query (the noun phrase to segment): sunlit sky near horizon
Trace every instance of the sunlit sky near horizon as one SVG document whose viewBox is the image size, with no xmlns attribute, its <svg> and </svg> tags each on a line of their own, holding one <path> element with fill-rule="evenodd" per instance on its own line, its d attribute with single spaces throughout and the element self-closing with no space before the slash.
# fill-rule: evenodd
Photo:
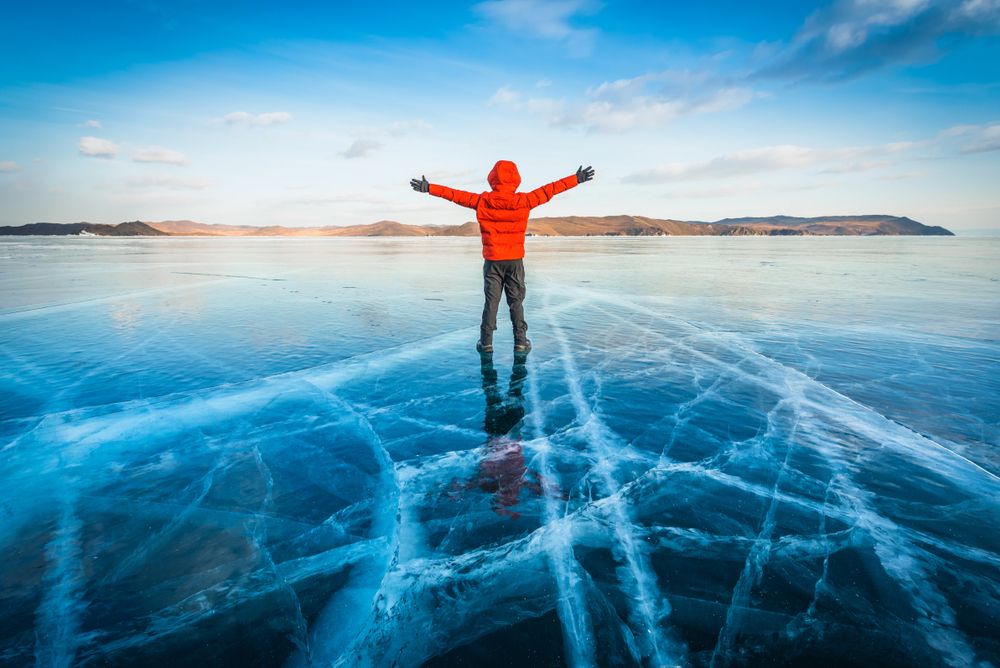
<svg viewBox="0 0 1000 668">
<path fill-rule="evenodd" d="M 487 188 L 485 174 L 500 157 L 517 161 L 527 188 L 571 174 L 580 163 L 596 166 L 598 179 L 539 208 L 535 215 L 639 215 L 697 221 L 747 215 L 896 214 L 966 233 L 1000 228 L 1000 0 L 666 3 L 581 0 L 492 0 L 476 3 L 211 3 L 142 1 L 97 3 L 7 3 L 0 26 L 0 223 L 192 219 L 206 223 L 303 226 L 369 223 L 384 219 L 417 224 L 458 224 L 472 219 L 472 212 L 408 189 L 413 175 L 476 192 Z"/>
</svg>

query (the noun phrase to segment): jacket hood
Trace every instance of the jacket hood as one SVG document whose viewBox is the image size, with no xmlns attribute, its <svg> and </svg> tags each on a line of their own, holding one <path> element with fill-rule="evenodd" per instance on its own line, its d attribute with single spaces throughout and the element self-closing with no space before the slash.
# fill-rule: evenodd
<svg viewBox="0 0 1000 668">
<path fill-rule="evenodd" d="M 488 182 L 493 191 L 502 192 L 514 192 L 521 183 L 521 178 L 515 163 L 507 160 L 499 160 L 494 166 L 488 176 Z"/>
</svg>

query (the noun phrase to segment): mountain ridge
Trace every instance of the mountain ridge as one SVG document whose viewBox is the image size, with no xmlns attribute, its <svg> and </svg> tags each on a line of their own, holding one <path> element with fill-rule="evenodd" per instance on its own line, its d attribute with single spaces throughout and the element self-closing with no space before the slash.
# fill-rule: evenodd
<svg viewBox="0 0 1000 668">
<path fill-rule="evenodd" d="M 43 222 L 31 223 L 20 226 L 0 226 L 0 236 L 8 235 L 21 236 L 33 235 L 54 236 L 172 236 L 167 233 L 140 221 L 132 221 L 115 224 L 101 224 L 85 222 L 73 223 L 57 223 Z"/>
<path fill-rule="evenodd" d="M 653 218 L 635 215 L 541 217 L 529 219 L 527 234 L 533 236 L 886 236 L 955 236 L 952 232 L 940 226 L 928 226 L 906 217 L 865 214 L 866 215 L 805 217 L 785 216 L 727 218 L 711 222 Z M 479 236 L 478 224 L 472 221 L 457 225 L 411 225 L 389 220 L 383 220 L 368 224 L 347 226 L 294 227 L 208 224 L 187 220 L 136 221 L 111 225 L 87 223 L 35 223 L 19 226 L 0 227 L 0 235 L 30 235 L 163 236 L 302 236 L 357 237 Z"/>
<path fill-rule="evenodd" d="M 928 226 L 906 217 L 867 214 L 854 216 L 823 216 L 810 218 L 785 216 L 730 218 L 712 222 L 660 219 L 634 215 L 541 217 L 529 219 L 527 233 L 534 236 L 795 236 L 927 235 L 952 236 L 950 231 L 938 226 Z M 185 221 L 149 222 L 151 226 L 173 235 L 195 234 L 217 236 L 479 236 L 478 224 L 472 221 L 459 225 L 409 225 L 384 219 L 372 224 L 337 227 L 333 226 L 301 228 L 212 225 Z"/>
</svg>

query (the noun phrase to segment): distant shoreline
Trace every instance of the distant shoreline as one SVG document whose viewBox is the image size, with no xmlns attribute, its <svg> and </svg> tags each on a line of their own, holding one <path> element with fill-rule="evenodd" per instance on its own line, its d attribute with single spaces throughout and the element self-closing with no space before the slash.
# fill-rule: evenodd
<svg viewBox="0 0 1000 668">
<path fill-rule="evenodd" d="M 173 240 L 211 241 L 215 240 L 306 241 L 337 241 L 378 241 L 415 241 L 474 240 L 470 237 L 437 235 L 421 236 L 356 236 L 348 235 L 326 236 L 292 236 L 270 235 L 235 236 L 181 235 L 149 236 L 139 235 L 123 236 L 77 235 L 22 235 L 0 234 L 0 240 L 33 239 L 89 239 L 103 241 L 150 240 L 157 239 L 166 241 Z M 527 235 L 526 240 L 567 241 L 633 240 L 637 243 L 654 240 L 677 239 L 696 239 L 745 238 L 798 240 L 821 239 L 919 239 L 928 237 L 958 239 L 1000 239 L 1000 234 L 991 235 L 977 234 L 954 234 L 947 235 L 890 234 L 848 235 L 783 235 L 779 236 L 757 235 L 655 235 L 639 236 L 617 235 Z"/>
<path fill-rule="evenodd" d="M 731 218 L 711 222 L 657 219 L 640 216 L 623 215 L 596 217 L 572 216 L 529 219 L 527 234 L 533 237 L 635 237 L 704 236 L 956 236 L 951 231 L 939 226 L 928 226 L 906 217 L 883 215 L 825 216 L 808 218 L 785 216 Z M 132 221 L 114 225 L 87 223 L 31 223 L 19 226 L 0 227 L 0 236 L 165 237 L 233 237 L 248 238 L 271 237 L 295 238 L 340 237 L 479 237 L 479 226 L 474 222 L 449 226 L 412 225 L 386 220 L 366 225 L 311 227 L 209 225 L 181 219 L 181 221 Z"/>
</svg>

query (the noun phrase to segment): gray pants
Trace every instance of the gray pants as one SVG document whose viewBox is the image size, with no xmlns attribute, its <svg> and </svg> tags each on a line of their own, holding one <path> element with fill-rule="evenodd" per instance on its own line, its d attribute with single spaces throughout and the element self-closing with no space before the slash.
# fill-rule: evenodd
<svg viewBox="0 0 1000 668">
<path fill-rule="evenodd" d="M 526 341 L 527 324 L 524 319 L 523 302 L 526 292 L 524 268 L 522 259 L 497 261 L 485 260 L 483 270 L 485 302 L 482 317 L 480 340 L 486 344 L 492 343 L 493 331 L 497 329 L 497 313 L 502 292 L 506 293 L 506 300 L 509 308 L 515 344 Z"/>
</svg>

